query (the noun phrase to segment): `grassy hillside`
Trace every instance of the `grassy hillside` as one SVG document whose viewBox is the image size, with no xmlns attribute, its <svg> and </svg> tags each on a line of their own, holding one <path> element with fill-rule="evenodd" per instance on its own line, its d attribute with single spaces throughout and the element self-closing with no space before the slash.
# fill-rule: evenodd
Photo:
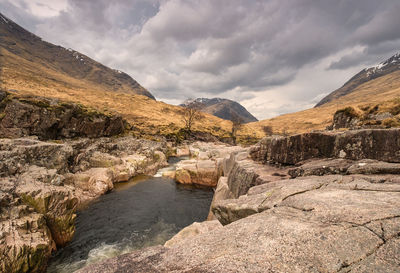
<svg viewBox="0 0 400 273">
<path fill-rule="evenodd" d="M 7 18 L 0 21 L 0 83 L 2 88 L 16 96 L 32 95 L 45 97 L 56 98 L 66 101 L 76 102 L 88 107 L 107 113 L 120 114 L 130 123 L 135 134 L 144 136 L 176 134 L 184 125 L 182 118 L 182 108 L 155 101 L 150 93 L 128 75 L 122 72 L 108 68 L 101 64 L 78 52 L 48 43 L 19 26 Z M 223 120 L 209 114 L 204 113 L 201 118 L 195 122 L 193 130 L 212 134 L 220 138 L 228 138 L 231 130 L 231 122 Z M 262 131 L 255 132 L 244 126 L 238 135 L 243 135 L 242 139 L 253 139 L 262 137 Z"/>
<path fill-rule="evenodd" d="M 85 106 L 99 110 L 107 113 L 120 114 L 132 125 L 137 133 L 144 135 L 163 135 L 174 134 L 184 127 L 184 123 L 182 120 L 182 107 L 170 105 L 162 102 L 156 101 L 144 96 L 125 93 L 117 91 L 111 92 L 97 85 L 82 81 L 40 65 L 33 63 L 10 52 L 3 50 L 1 58 L 2 64 L 1 80 L 2 87 L 17 96 L 31 95 L 56 98 L 66 101 L 77 102 Z M 194 130 L 210 133 L 221 138 L 228 137 L 231 129 L 231 122 L 216 117 L 209 114 L 204 113 L 202 119 L 197 121 L 194 125 Z M 262 138 L 262 131 L 254 132 L 245 125 L 239 134 L 243 136 L 242 138 Z"/>
<path fill-rule="evenodd" d="M 275 133 L 289 133 L 287 134 L 300 133 L 315 130 L 322 130 L 331 124 L 333 115 L 337 110 L 350 106 L 357 108 L 364 108 L 368 106 L 373 106 L 380 103 L 382 106 L 380 111 L 385 111 L 385 107 L 389 107 L 393 100 L 400 97 L 400 71 L 396 71 L 387 75 L 371 80 L 360 85 L 356 88 L 351 93 L 336 99 L 321 106 L 294 113 L 282 115 L 274 118 L 252 123 L 248 125 L 256 130 L 261 130 L 263 126 L 271 126 Z"/>
</svg>

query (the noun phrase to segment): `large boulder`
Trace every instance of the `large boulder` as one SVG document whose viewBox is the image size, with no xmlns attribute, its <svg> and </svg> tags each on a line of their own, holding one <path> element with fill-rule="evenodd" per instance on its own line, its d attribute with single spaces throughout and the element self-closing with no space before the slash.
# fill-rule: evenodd
<svg viewBox="0 0 400 273">
<path fill-rule="evenodd" d="M 9 98 L 2 110 L 0 122 L 0 137 L 15 138 L 33 135 L 37 136 L 41 139 L 54 139 L 80 137 L 92 137 L 111 136 L 119 134 L 123 132 L 125 127 L 123 119 L 119 116 L 107 115 L 86 108 L 78 104 L 61 102 L 57 100 L 38 97 L 30 97 L 18 98 L 8 95 Z"/>
<path fill-rule="evenodd" d="M 178 183 L 187 184 L 194 184 L 206 186 L 215 187 L 217 184 L 219 178 L 222 174 L 222 170 L 217 161 L 211 160 L 185 160 L 178 163 L 175 175 L 175 178 Z"/>
<path fill-rule="evenodd" d="M 60 172 L 64 172 L 68 171 L 68 162 L 73 154 L 73 150 L 70 145 L 45 142 L 32 139 L 0 139 L 0 176 L 8 176 L 20 173 L 25 172 L 30 165 L 34 165 L 51 169 L 55 169 Z"/>
<path fill-rule="evenodd" d="M 365 129 L 342 132 L 317 132 L 307 133 L 286 137 L 269 137 L 262 140 L 255 146 L 251 148 L 250 153 L 253 160 L 264 162 L 269 162 L 290 165 L 294 165 L 305 160 L 317 158 L 340 158 L 353 160 L 368 159 L 399 163 L 400 161 L 400 129 Z"/>
</svg>

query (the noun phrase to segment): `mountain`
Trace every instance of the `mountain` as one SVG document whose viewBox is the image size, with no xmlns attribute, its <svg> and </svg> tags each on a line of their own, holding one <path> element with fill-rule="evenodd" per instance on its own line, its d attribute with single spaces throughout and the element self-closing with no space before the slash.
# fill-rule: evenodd
<svg viewBox="0 0 400 273">
<path fill-rule="evenodd" d="M 338 98 L 346 95 L 352 92 L 359 86 L 362 84 L 383 76 L 387 75 L 400 70 L 400 53 L 398 53 L 376 66 L 364 69 L 357 74 L 348 81 L 340 88 L 334 91 L 327 96 L 322 99 L 315 107 L 318 107 Z"/>
<path fill-rule="evenodd" d="M 121 115 L 130 125 L 131 129 L 130 133 L 138 137 L 154 138 L 161 135 L 172 138 L 179 137 L 179 132 L 185 125 L 183 118 L 184 112 L 182 107 L 171 105 L 155 100 L 153 96 L 127 74 L 109 68 L 76 51 L 51 44 L 24 29 L 0 13 L 0 89 L 9 92 L 11 97 L 24 99 L 28 97 L 40 97 L 59 100 L 60 103 L 71 102 L 106 114 Z M 230 122 L 209 114 L 203 113 L 201 122 L 196 122 L 193 126 L 193 130 L 204 135 L 212 134 L 220 139 L 229 139 L 232 126 Z M 247 142 L 253 141 L 262 137 L 263 133 L 245 125 L 241 127 L 238 137 Z M 2 115 L 0 106 L 0 120 Z"/>
<path fill-rule="evenodd" d="M 331 125 L 334 113 L 339 110 L 351 106 L 358 112 L 362 113 L 367 109 L 378 109 L 375 114 L 379 113 L 392 112 L 394 107 L 400 102 L 400 54 L 396 54 L 387 60 L 374 67 L 364 69 L 344 85 L 318 103 L 316 107 L 298 112 L 283 115 L 273 118 L 249 124 L 254 130 L 264 129 L 266 125 L 272 129 L 274 133 L 286 133 L 290 134 L 306 132 L 314 130 L 324 130 L 327 126 Z"/>
<path fill-rule="evenodd" d="M 2 73 L 6 70 L 10 72 L 19 73 L 21 68 L 20 65 L 24 66 L 22 72 L 29 69 L 29 76 L 39 80 L 45 78 L 49 81 L 60 82 L 71 86 L 71 82 L 64 77 L 66 76 L 78 80 L 76 88 L 85 87 L 85 84 L 95 85 L 100 88 L 109 91 L 117 91 L 132 94 L 143 95 L 155 100 L 153 95 L 127 74 L 121 71 L 109 68 L 74 50 L 55 45 L 47 42 L 18 25 L 0 13 L 0 55 L 2 67 Z"/>
<path fill-rule="evenodd" d="M 208 113 L 223 119 L 228 120 L 240 119 L 244 123 L 259 121 L 252 114 L 247 111 L 245 107 L 238 103 L 229 99 L 215 98 L 210 99 L 206 98 L 198 98 L 196 99 L 191 99 L 187 100 L 179 106 L 190 107 L 196 105 L 204 112 Z"/>
</svg>

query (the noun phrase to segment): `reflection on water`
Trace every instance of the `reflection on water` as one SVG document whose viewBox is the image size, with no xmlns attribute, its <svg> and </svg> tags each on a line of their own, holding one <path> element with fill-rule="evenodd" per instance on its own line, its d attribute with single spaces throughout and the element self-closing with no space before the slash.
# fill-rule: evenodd
<svg viewBox="0 0 400 273">
<path fill-rule="evenodd" d="M 72 272 L 89 264 L 145 247 L 164 243 L 181 229 L 195 221 L 202 221 L 206 219 L 213 194 L 212 190 L 185 186 L 176 184 L 174 180 L 160 177 L 146 177 L 142 176 L 126 183 L 118 184 L 112 193 L 102 196 L 85 210 L 78 213 L 75 235 L 71 243 L 57 252 L 50 262 L 48 272 Z"/>
</svg>

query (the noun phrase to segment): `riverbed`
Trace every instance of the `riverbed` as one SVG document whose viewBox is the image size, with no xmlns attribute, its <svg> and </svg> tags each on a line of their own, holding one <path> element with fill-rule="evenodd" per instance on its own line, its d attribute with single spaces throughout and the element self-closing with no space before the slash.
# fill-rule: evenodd
<svg viewBox="0 0 400 273">
<path fill-rule="evenodd" d="M 149 246 L 163 244 L 184 227 L 196 221 L 204 221 L 207 217 L 214 190 L 207 188 L 201 188 L 178 184 L 172 179 L 161 177 L 162 169 L 153 177 L 140 176 L 125 183 L 116 184 L 112 192 L 101 197 L 90 205 L 84 210 L 78 213 L 76 223 L 76 230 L 73 240 L 65 247 L 57 251 L 50 261 L 47 272 L 72 272 L 89 264 Z M 173 158 L 170 162 L 172 170 L 178 160 Z"/>
</svg>

